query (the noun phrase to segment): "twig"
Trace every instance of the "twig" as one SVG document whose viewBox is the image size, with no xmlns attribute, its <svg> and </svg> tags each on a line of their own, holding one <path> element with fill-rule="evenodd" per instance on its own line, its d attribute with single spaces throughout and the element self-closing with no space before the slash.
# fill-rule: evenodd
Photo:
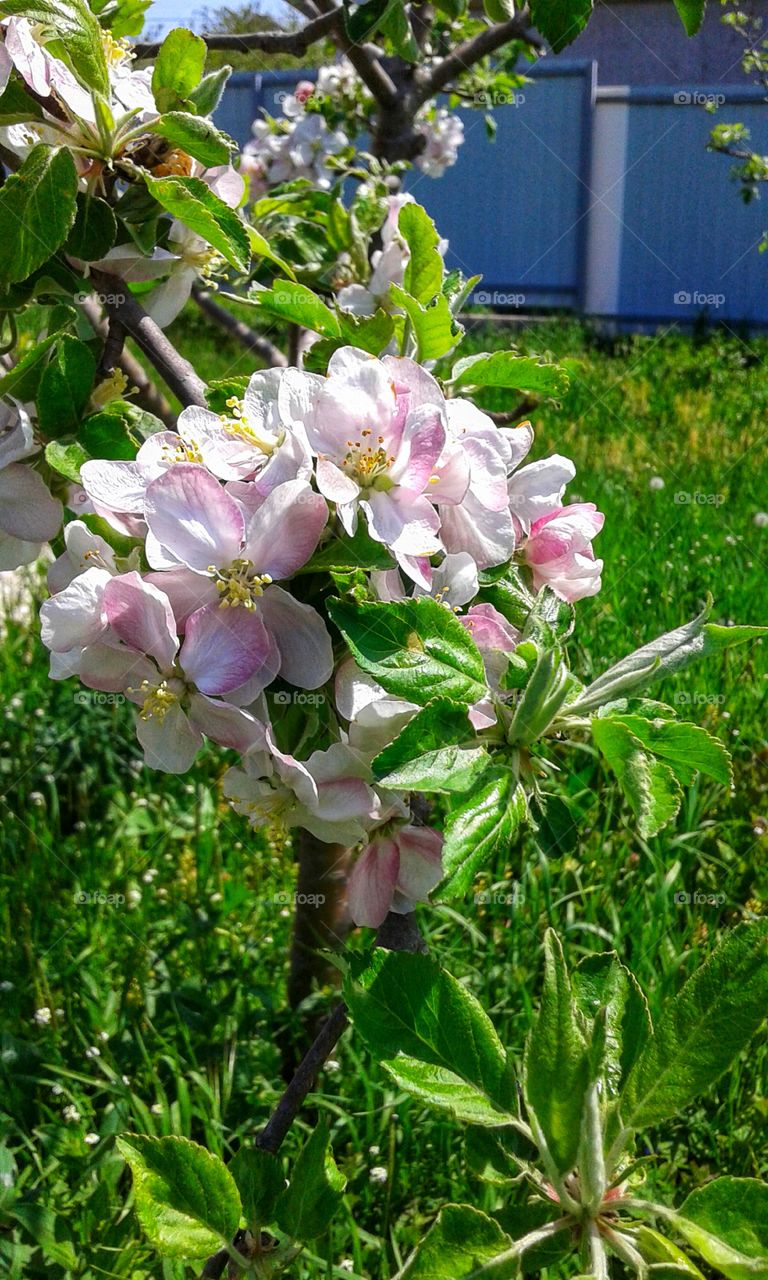
<svg viewBox="0 0 768 1280">
<path fill-rule="evenodd" d="M 247 349 L 264 360 L 269 367 L 287 367 L 288 361 L 286 357 L 273 343 L 233 315 L 213 299 L 211 295 L 198 286 L 193 286 L 192 296 L 196 304 L 210 319 Z"/>
<path fill-rule="evenodd" d="M 333 25 L 332 32 L 335 42 L 341 51 L 345 53 L 363 82 L 379 105 L 385 107 L 393 106 L 398 101 L 398 93 L 396 85 L 377 58 L 368 47 L 363 47 L 350 41 L 342 22 Z M 317 0 L 318 6 L 326 16 L 332 14 L 338 19 L 342 13 L 342 9 L 332 0 Z"/>
<path fill-rule="evenodd" d="M 269 54 L 287 54 L 300 57 L 318 40 L 331 33 L 339 21 L 341 12 L 335 10 L 324 13 L 308 22 L 305 26 L 291 31 L 264 31 L 244 33 L 222 33 L 202 34 L 202 38 L 210 50 L 241 52 L 256 51 Z M 155 57 L 159 51 L 162 42 L 140 42 L 132 46 L 138 59 Z"/>
<path fill-rule="evenodd" d="M 93 283 L 103 296 L 105 309 L 110 318 L 115 317 L 152 363 L 171 391 L 179 399 L 183 406 L 194 405 L 205 407 L 205 386 L 189 362 L 182 357 L 159 327 L 142 308 L 122 281 L 116 277 L 94 272 L 91 278 Z"/>
<path fill-rule="evenodd" d="M 418 86 L 414 95 L 414 105 L 419 106 L 448 86 L 452 80 L 503 46 L 515 40 L 523 41 L 534 49 L 543 49 L 543 42 L 529 30 L 526 11 L 507 22 L 490 26 L 458 46 L 453 51 L 434 66 L 424 78 L 419 77 Z"/>
<path fill-rule="evenodd" d="M 147 375 L 143 367 L 130 352 L 124 349 L 119 356 L 119 364 L 132 386 L 136 388 L 138 401 L 146 410 L 162 420 L 169 427 L 175 427 L 176 417 L 169 403 Z M 108 330 L 107 325 L 103 319 L 95 297 L 85 296 L 80 304 L 91 326 L 100 337 L 106 340 Z"/>
<path fill-rule="evenodd" d="M 512 411 L 493 411 L 483 410 L 488 415 L 497 426 L 504 426 L 518 423 L 529 413 L 535 408 L 538 402 L 536 399 L 524 398 Z"/>
<path fill-rule="evenodd" d="M 126 332 L 122 324 L 116 316 L 112 315 L 109 320 L 105 340 L 96 376 L 97 383 L 110 375 L 119 363 L 125 340 Z"/>
</svg>

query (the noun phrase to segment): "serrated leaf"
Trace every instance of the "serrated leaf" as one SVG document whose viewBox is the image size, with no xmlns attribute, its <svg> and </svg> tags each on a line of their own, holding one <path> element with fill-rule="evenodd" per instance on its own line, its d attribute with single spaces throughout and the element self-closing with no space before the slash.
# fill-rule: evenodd
<svg viewBox="0 0 768 1280">
<path fill-rule="evenodd" d="M 427 303 L 441 292 L 444 272 L 443 259 L 438 249 L 440 238 L 433 221 L 419 204 L 409 203 L 402 207 L 399 214 L 398 227 L 409 248 L 410 254 L 405 271 L 403 288 L 420 303 Z"/>
<path fill-rule="evenodd" d="M 381 1064 L 401 1089 L 434 1109 L 448 1113 L 461 1123 L 493 1128 L 505 1124 L 508 1118 L 505 1112 L 499 1111 L 480 1090 L 464 1081 L 454 1072 L 399 1054 L 395 1059 L 381 1060 Z"/>
<path fill-rule="evenodd" d="M 444 877 L 431 896 L 434 902 L 448 902 L 467 893 L 471 888 L 477 873 L 500 853 L 507 855 L 512 841 L 526 816 L 527 806 L 525 792 L 510 769 L 495 765 L 476 783 L 470 796 L 449 812 L 444 829 L 443 863 Z"/>
<path fill-rule="evenodd" d="M 276 265 L 287 276 L 294 280 L 295 274 L 291 266 L 273 250 L 268 240 L 253 227 L 247 226 L 252 256 L 262 257 Z"/>
<path fill-rule="evenodd" d="M 485 669 L 480 653 L 467 631 L 450 611 L 430 597 L 386 603 L 354 603 L 333 598 L 327 605 L 331 618 L 345 637 L 358 664 L 389 692 L 424 706 L 437 695 L 470 704 L 479 700 L 486 692 Z"/>
<path fill-rule="evenodd" d="M 571 980 L 575 1003 L 586 1018 L 593 1020 L 605 1009 L 605 1046 L 603 1067 L 608 1097 L 617 1096 L 623 1081 L 652 1033 L 652 1026 L 647 1001 L 634 976 L 619 960 L 614 951 L 584 957 L 572 973 Z"/>
<path fill-rule="evenodd" d="M 752 1178 L 721 1177 L 694 1191 L 676 1213 L 669 1215 L 674 1226 L 708 1263 L 731 1280 L 765 1280 L 768 1275 L 768 1184 Z"/>
<path fill-rule="evenodd" d="M 691 785 L 697 772 L 703 773 L 726 786 L 731 784 L 731 762 L 729 753 L 720 741 L 700 726 L 686 722 L 678 722 L 666 718 L 624 714 L 612 717 L 615 722 L 624 724 L 637 739 L 654 755 L 663 759 L 672 769 L 679 781 L 685 785 Z"/>
<path fill-rule="evenodd" d="M 441 1210 L 435 1222 L 394 1280 L 510 1280 L 518 1270 L 519 1261 L 514 1252 L 512 1239 L 503 1231 L 495 1220 L 467 1205 L 448 1205 Z"/>
<path fill-rule="evenodd" d="M 531 0 L 530 12 L 532 23 L 551 45 L 553 52 L 559 53 L 579 35 L 586 25 L 592 12 L 593 0 Z"/>
<path fill-rule="evenodd" d="M 313 331 L 327 337 L 339 337 L 341 332 L 338 318 L 332 310 L 311 290 L 304 285 L 287 279 L 277 278 L 269 289 L 260 289 L 250 295 L 249 300 L 261 310 Z"/>
<path fill-rule="evenodd" d="M 226 65 L 205 75 L 197 86 L 187 94 L 187 99 L 199 115 L 204 116 L 212 115 L 220 103 L 223 93 L 232 70 L 231 66 Z"/>
<path fill-rule="evenodd" d="M 406 791 L 411 790 L 448 793 L 466 791 L 490 764 L 490 758 L 483 746 L 474 746 L 475 732 L 468 718 L 466 707 L 445 698 L 437 698 L 423 708 L 372 763 L 374 778 L 384 786 Z"/>
<path fill-rule="evenodd" d="M 90 397 L 96 370 L 95 358 L 87 345 L 73 336 L 63 335 L 59 341 L 53 358 L 42 373 L 37 395 L 38 419 L 43 436 L 55 438 L 65 435 L 79 426 L 81 417 Z"/>
<path fill-rule="evenodd" d="M 0 243 L 3 247 L 0 263 L 0 283 L 11 283 L 24 280 L 45 263 L 64 243 L 75 219 L 78 182 L 74 161 L 69 149 L 50 147 L 42 143 L 33 147 L 17 172 L 9 175 L 0 189 Z"/>
<path fill-rule="evenodd" d="M 614 718 L 592 720 L 592 732 L 595 743 L 616 775 L 622 790 L 637 816 L 639 833 L 645 838 L 651 838 L 676 816 L 682 800 L 682 790 L 672 768 L 643 749 L 642 743 L 627 726 Z"/>
<path fill-rule="evenodd" d="M 46 444 L 45 453 L 46 461 L 51 468 L 64 477 L 74 483 L 80 484 L 80 468 L 84 462 L 88 460 L 89 456 L 79 443 L 75 442 L 65 445 L 55 439 Z"/>
<path fill-rule="evenodd" d="M 512 389 L 528 394 L 560 398 L 568 390 L 569 380 L 566 370 L 558 365 L 544 363 L 536 357 L 519 356 L 512 352 L 498 351 L 474 355 L 461 359 L 452 367 L 452 381 L 455 388 L 471 386 L 482 387 L 498 387 Z"/>
<path fill-rule="evenodd" d="M 635 1245 L 643 1260 L 652 1268 L 663 1266 L 675 1268 L 681 1280 L 684 1274 L 695 1280 L 703 1280 L 702 1273 L 679 1247 L 660 1233 L 642 1223 L 635 1231 Z M 654 1270 L 652 1275 L 659 1275 L 659 1272 Z"/>
<path fill-rule="evenodd" d="M 507 740 L 510 744 L 529 745 L 542 735 L 554 719 L 566 699 L 570 686 L 569 673 L 558 649 L 551 649 L 539 655 L 516 702 L 507 733 Z"/>
<path fill-rule="evenodd" d="M 104 257 L 114 245 L 117 234 L 117 221 L 110 205 L 103 199 L 79 191 L 77 195 L 77 206 L 75 219 L 65 244 L 66 252 L 79 259 L 86 261 L 95 261 Z"/>
<path fill-rule="evenodd" d="M 453 317 L 448 299 L 442 293 L 425 306 L 412 297 L 403 289 L 393 283 L 390 287 L 390 296 L 395 305 L 402 308 L 410 321 L 417 346 L 417 359 L 421 362 L 437 359 L 451 351 L 463 334 L 463 329 Z"/>
<path fill-rule="evenodd" d="M 144 176 L 148 191 L 161 206 L 190 229 L 202 237 L 238 271 L 246 272 L 250 261 L 250 247 L 247 229 L 238 215 L 231 209 L 200 178 L 176 176 L 157 177 L 145 172 Z"/>
<path fill-rule="evenodd" d="M 321 1119 L 300 1152 L 292 1170 L 289 1184 L 280 1195 L 275 1206 L 275 1221 L 287 1234 L 300 1240 L 311 1240 L 325 1231 L 341 1203 L 346 1179 L 336 1166 L 330 1152 L 327 1120 Z"/>
<path fill-rule="evenodd" d="M 478 1177 L 495 1185 L 508 1185 L 520 1176 L 520 1163 L 533 1164 L 538 1157 L 537 1147 L 514 1125 L 496 1126 L 472 1126 L 467 1130 L 465 1144 L 468 1168 Z"/>
<path fill-rule="evenodd" d="M 308 573 L 358 568 L 369 570 L 386 570 L 394 567 L 394 561 L 385 547 L 371 538 L 361 521 L 354 535 L 349 535 L 344 532 L 335 533 L 318 549 L 299 573 Z"/>
<path fill-rule="evenodd" d="M 621 1120 L 628 1129 L 644 1128 L 673 1116 L 719 1079 L 764 1022 L 768 1013 L 768 920 L 736 927 L 665 1006 L 655 1030 L 631 1070 L 621 1097 Z"/>
<path fill-rule="evenodd" d="M 87 86 L 105 95 L 109 93 L 109 82 L 101 30 L 98 22 L 84 0 L 1 0 L 0 5 L 0 16 L 5 17 L 16 15 L 24 16 L 33 26 L 37 24 L 54 32 L 58 40 L 63 44 L 75 70 Z"/>
<path fill-rule="evenodd" d="M 51 349 L 74 320 L 74 310 L 70 320 L 56 328 L 37 344 L 25 353 L 14 367 L 0 378 L 0 396 L 13 396 L 22 400 L 33 399 L 36 394 L 44 362 L 49 354 Z"/>
<path fill-rule="evenodd" d="M 574 1167 L 577 1158 L 583 1104 L 589 1082 L 588 1046 L 580 1025 L 560 941 L 554 931 L 548 930 L 545 939 L 545 966 L 543 990 L 538 1016 L 529 1034 L 525 1049 L 525 1094 L 529 1108 L 534 1112 L 556 1167 L 564 1174 Z"/>
<path fill-rule="evenodd" d="M 206 46 L 203 40 L 185 28 L 174 28 L 168 33 L 157 55 L 152 75 L 152 90 L 158 110 L 162 113 L 184 105 L 201 82 L 206 58 Z"/>
<path fill-rule="evenodd" d="M 159 135 L 207 167 L 211 167 L 228 164 L 234 145 L 208 118 L 186 112 L 176 111 L 169 111 L 149 125 L 147 131 Z"/>
<path fill-rule="evenodd" d="M 202 1147 L 182 1137 L 155 1138 L 130 1133 L 117 1139 L 117 1147 L 129 1165 L 133 1175 L 135 1206 L 143 1230 L 151 1244 L 164 1256 L 188 1260 L 210 1254 L 231 1241 L 238 1227 L 241 1209 L 239 1194 L 234 1180 L 220 1159 Z"/>
<path fill-rule="evenodd" d="M 413 1062 L 424 1063 L 446 1074 L 430 1076 L 437 1090 L 441 1079 L 445 1085 L 461 1080 L 485 1099 L 489 1110 L 497 1107 L 498 1123 L 508 1122 L 513 1092 L 504 1049 L 488 1016 L 473 995 L 429 957 L 376 950 L 370 957 L 355 961 L 345 981 L 345 996 L 356 1030 L 371 1051 L 393 1071 L 413 1072 Z M 419 1086 L 426 1088 L 428 1076 L 424 1075 Z"/>
<path fill-rule="evenodd" d="M 285 1189 L 285 1179 L 280 1159 L 272 1153 L 254 1146 L 240 1148 L 227 1167 L 237 1186 L 241 1200 L 243 1212 L 250 1230 L 255 1234 L 261 1229 L 274 1221 L 275 1208 L 279 1197 Z"/>
</svg>

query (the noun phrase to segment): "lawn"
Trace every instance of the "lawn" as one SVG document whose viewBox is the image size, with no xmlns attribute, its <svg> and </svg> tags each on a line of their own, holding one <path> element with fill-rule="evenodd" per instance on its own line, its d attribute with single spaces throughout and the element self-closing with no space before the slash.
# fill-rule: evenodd
<svg viewBox="0 0 768 1280">
<path fill-rule="evenodd" d="M 126 1206 L 129 1181 L 113 1141 L 120 1131 L 187 1135 L 225 1156 L 263 1124 L 282 1089 L 277 1038 L 299 1031 L 284 1010 L 285 957 L 291 918 L 282 898 L 292 884 L 292 850 L 279 831 L 258 838 L 220 800 L 221 752 L 211 752 L 183 779 L 150 774 L 141 764 L 129 706 L 49 679 L 35 625 L 8 619 L 0 656 L 2 848 L 2 1045 L 0 1049 L 0 1270 L 11 1278 L 192 1277 L 193 1269 L 154 1260 Z M 693 339 L 673 333 L 603 340 L 576 323 L 551 321 L 529 330 L 483 332 L 482 348 L 509 344 L 571 361 L 572 387 L 563 403 L 534 410 L 537 454 L 563 452 L 578 465 L 573 494 L 606 512 L 606 529 L 595 547 L 606 559 L 602 594 L 578 605 L 579 628 L 570 656 L 579 676 L 596 673 L 630 648 L 695 615 L 711 590 L 716 620 L 762 623 L 768 613 L 768 520 L 755 519 L 767 509 L 768 341 L 721 334 Z M 713 945 L 722 926 L 768 910 L 768 747 L 765 714 L 768 643 L 700 664 L 661 691 L 722 739 L 734 756 L 733 792 L 709 783 L 692 786 L 675 825 L 649 843 L 642 840 L 590 748 L 564 758 L 561 784 L 584 815 L 581 843 L 565 855 L 546 860 L 526 841 L 477 888 L 519 886 L 514 907 L 494 902 L 419 910 L 419 920 L 430 946 L 488 1007 L 506 1044 L 521 1049 L 540 975 L 542 929 L 556 925 L 572 958 L 614 947 L 634 969 L 656 1008 Z M 387 1280 L 446 1198 L 494 1209 L 508 1193 L 478 1182 L 467 1167 L 460 1129 L 399 1094 L 348 1033 L 325 1072 L 321 1105 L 331 1121 L 334 1152 L 349 1180 L 344 1214 L 293 1270 L 297 1278 L 351 1276 Z M 649 1180 L 669 1190 L 704 1180 L 717 1169 L 737 1175 L 768 1174 L 768 1055 L 764 1036 L 709 1098 L 677 1124 L 647 1135 Z M 192 315 L 170 331 L 204 379 L 252 370 L 252 358 L 216 338 Z M 292 1151 L 314 1118 L 310 1109 L 289 1141 Z M 515 404 L 499 392 L 485 407 L 510 411 Z"/>
</svg>

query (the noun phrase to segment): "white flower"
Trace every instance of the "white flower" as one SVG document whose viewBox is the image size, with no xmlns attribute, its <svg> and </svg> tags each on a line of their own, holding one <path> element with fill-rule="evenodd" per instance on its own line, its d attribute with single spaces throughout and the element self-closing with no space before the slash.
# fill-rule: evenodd
<svg viewBox="0 0 768 1280">
<path fill-rule="evenodd" d="M 34 1012 L 34 1022 L 40 1025 L 46 1025 L 51 1022 L 52 1012 L 50 1008 L 45 1005 Z"/>
<path fill-rule="evenodd" d="M 662 477 L 655 475 L 649 478 L 648 488 L 652 491 L 662 491 L 665 487 L 665 482 Z"/>
<path fill-rule="evenodd" d="M 88 1059 L 95 1059 L 100 1057 L 101 1053 L 100 1049 L 96 1046 L 89 1046 L 85 1051 L 85 1057 Z"/>
<path fill-rule="evenodd" d="M 456 163 L 459 148 L 464 142 L 464 128 L 461 119 L 441 106 L 433 111 L 429 110 L 416 120 L 416 126 L 426 139 L 425 149 L 416 158 L 415 164 L 428 176 L 436 178 L 442 176 L 446 168 Z"/>
<path fill-rule="evenodd" d="M 388 1173 L 386 1168 L 382 1166 L 375 1166 L 370 1169 L 369 1176 L 371 1182 L 381 1184 L 386 1183 L 388 1179 Z"/>
<path fill-rule="evenodd" d="M 75 1105 L 69 1103 L 63 1110 L 62 1114 L 64 1119 L 68 1122 L 77 1123 L 81 1117 L 80 1113 Z"/>
<path fill-rule="evenodd" d="M 87 1145 L 91 1146 L 95 1146 L 100 1140 L 100 1134 L 93 1132 L 88 1132 L 84 1137 L 84 1141 Z"/>
<path fill-rule="evenodd" d="M 758 528 L 763 528 L 768 527 L 768 513 L 762 512 L 757 512 L 753 518 L 753 524 Z"/>
</svg>

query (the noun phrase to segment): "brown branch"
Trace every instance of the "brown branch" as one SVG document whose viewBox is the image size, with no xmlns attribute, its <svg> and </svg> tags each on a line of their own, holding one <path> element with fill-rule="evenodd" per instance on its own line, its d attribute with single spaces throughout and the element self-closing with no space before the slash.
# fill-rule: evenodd
<svg viewBox="0 0 768 1280">
<path fill-rule="evenodd" d="M 247 349 L 265 361 L 268 367 L 287 367 L 288 361 L 285 356 L 273 343 L 233 315 L 216 301 L 208 292 L 196 285 L 192 291 L 192 297 L 199 308 L 217 325 Z"/>
<path fill-rule="evenodd" d="M 176 417 L 169 403 L 147 375 L 143 367 L 131 353 L 124 349 L 119 356 L 119 365 L 137 393 L 137 399 L 143 408 L 162 420 L 166 426 L 175 427 Z M 105 341 L 108 330 L 107 325 L 103 319 L 95 297 L 86 296 L 81 299 L 80 304 L 94 332 Z"/>
<path fill-rule="evenodd" d="M 457 47 L 430 70 L 429 74 L 418 79 L 418 85 L 413 96 L 413 104 L 416 108 L 446 88 L 454 78 L 467 71 L 483 59 L 512 41 L 519 40 L 538 50 L 543 48 L 543 42 L 529 29 L 526 11 L 506 22 L 489 26 Z"/>
<path fill-rule="evenodd" d="M 337 46 L 348 58 L 377 103 L 384 108 L 394 105 L 398 99 L 398 91 L 396 85 L 370 48 L 353 43 L 347 35 L 342 20 L 332 28 L 333 37 Z M 334 14 L 338 20 L 342 13 L 341 8 L 332 0 L 316 0 L 324 15 Z"/>
<path fill-rule="evenodd" d="M 125 342 L 126 332 L 121 322 L 113 315 L 109 320 L 107 331 L 96 375 L 96 383 L 110 375 L 119 364 Z"/>
<path fill-rule="evenodd" d="M 224 33 L 202 34 L 202 38 L 210 50 L 238 52 L 256 51 L 268 54 L 287 54 L 298 57 L 304 55 L 313 43 L 331 33 L 340 20 L 341 10 L 327 11 L 308 22 L 305 26 L 292 31 L 265 31 L 245 33 Z M 153 58 L 159 52 L 162 42 L 140 42 L 132 46 L 138 59 Z"/>
<path fill-rule="evenodd" d="M 206 406 L 205 385 L 188 361 L 183 358 L 158 326 L 144 310 L 119 278 L 93 271 L 92 282 L 100 293 L 108 316 L 117 319 L 143 352 L 183 406 L 193 405 Z"/>
</svg>

